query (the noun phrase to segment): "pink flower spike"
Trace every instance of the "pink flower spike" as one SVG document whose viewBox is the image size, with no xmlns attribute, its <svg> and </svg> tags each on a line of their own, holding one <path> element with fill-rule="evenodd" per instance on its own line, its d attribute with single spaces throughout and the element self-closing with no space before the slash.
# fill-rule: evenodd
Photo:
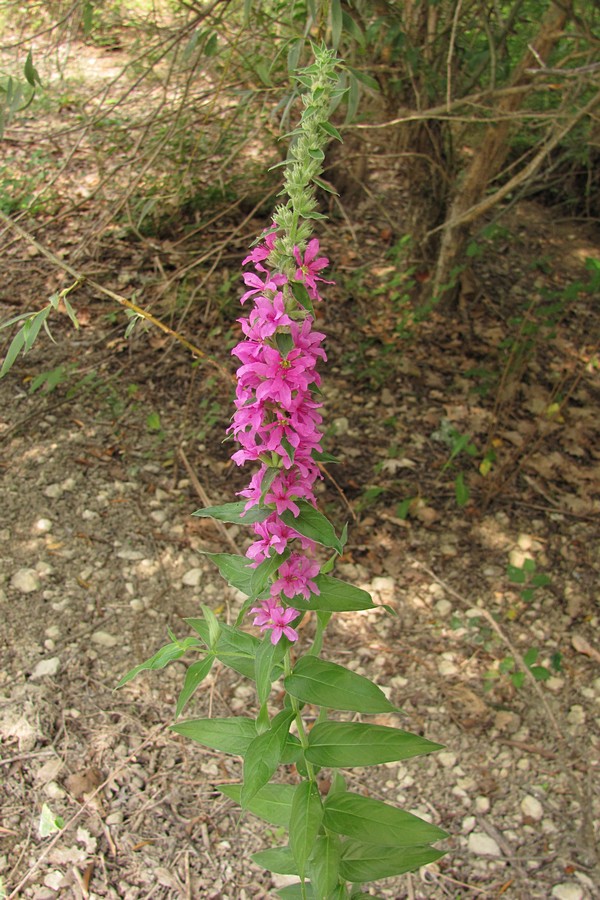
<svg viewBox="0 0 600 900">
<path fill-rule="evenodd" d="M 251 612 L 255 614 L 254 625 L 261 628 L 261 632 L 271 628 L 272 631 L 270 639 L 273 645 L 277 644 L 284 634 L 290 641 L 294 641 L 298 640 L 298 634 L 296 630 L 290 627 L 289 623 L 299 616 L 298 611 L 290 607 L 285 609 L 279 604 L 277 600 L 271 599 L 260 602 L 262 606 L 252 608 Z"/>
</svg>

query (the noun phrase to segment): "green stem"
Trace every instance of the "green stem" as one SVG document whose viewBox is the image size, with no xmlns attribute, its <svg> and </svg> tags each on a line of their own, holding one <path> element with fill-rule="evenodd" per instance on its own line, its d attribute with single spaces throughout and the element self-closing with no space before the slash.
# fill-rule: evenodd
<svg viewBox="0 0 600 900">
<path fill-rule="evenodd" d="M 308 737 L 302 717 L 299 703 L 297 699 L 289 694 L 292 708 L 294 712 L 297 730 L 301 745 L 305 752 L 308 748 Z M 286 677 L 292 673 L 292 668 L 289 647 L 283 658 L 284 674 Z M 305 763 L 309 780 L 316 783 L 316 776 L 313 765 L 305 758 Z"/>
</svg>

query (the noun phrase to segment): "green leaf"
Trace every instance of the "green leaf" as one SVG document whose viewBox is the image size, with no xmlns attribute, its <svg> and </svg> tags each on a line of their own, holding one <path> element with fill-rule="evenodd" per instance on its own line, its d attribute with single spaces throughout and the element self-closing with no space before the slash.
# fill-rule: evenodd
<svg viewBox="0 0 600 900">
<path fill-rule="evenodd" d="M 42 83 L 38 72 L 33 63 L 31 50 L 30 49 L 24 65 L 24 74 L 26 79 L 30 86 L 35 88 L 36 83 L 41 86 Z"/>
<path fill-rule="evenodd" d="M 308 871 L 312 885 L 314 885 L 318 897 L 330 897 L 339 881 L 339 870 L 341 855 L 341 842 L 335 834 L 326 834 L 317 836 L 308 865 Z"/>
<path fill-rule="evenodd" d="M 34 315 L 27 321 L 23 324 L 23 331 L 25 335 L 24 353 L 27 353 L 32 347 L 37 337 L 42 326 L 47 319 L 51 311 L 52 307 L 48 305 Z"/>
<path fill-rule="evenodd" d="M 341 4 L 340 0 L 332 0 L 330 10 L 331 8 L 331 45 L 336 51 L 339 45 L 342 31 L 343 20 Z"/>
<path fill-rule="evenodd" d="M 551 672 L 544 666 L 539 666 L 535 665 L 530 667 L 530 671 L 536 681 L 544 681 L 548 680 L 551 676 Z"/>
<path fill-rule="evenodd" d="M 252 595 L 252 580 L 254 573 L 254 569 L 250 568 L 248 558 L 242 555 L 222 553 L 203 553 L 214 562 L 223 578 L 231 585 L 249 596 Z"/>
<path fill-rule="evenodd" d="M 250 812 L 272 825 L 288 828 L 291 812 L 291 806 L 296 786 L 285 784 L 266 784 L 247 803 L 246 809 Z M 219 785 L 219 791 L 237 803 L 241 805 L 241 794 L 242 784 Z"/>
<path fill-rule="evenodd" d="M 406 847 L 427 844 L 449 836 L 443 830 L 422 820 L 416 816 L 391 806 L 381 801 L 365 797 L 361 795 L 345 791 L 327 795 L 324 805 L 325 810 L 323 823 L 326 829 L 345 835 L 365 843 L 374 843 L 386 846 Z"/>
<path fill-rule="evenodd" d="M 252 860 L 258 865 L 267 870 L 278 874 L 289 875 L 298 875 L 299 873 L 290 848 L 286 847 L 275 848 L 261 851 L 251 854 Z"/>
<path fill-rule="evenodd" d="M 308 860 L 312 852 L 319 830 L 323 816 L 323 810 L 318 788 L 313 781 L 305 780 L 297 785 L 292 803 L 289 830 L 289 844 L 297 869 L 296 873 L 304 877 Z"/>
<path fill-rule="evenodd" d="M 260 705 L 265 704 L 270 693 L 273 677 L 274 657 L 278 650 L 280 657 L 284 646 L 282 642 L 274 646 L 267 635 L 260 642 L 255 659 L 255 677 L 258 699 Z"/>
<path fill-rule="evenodd" d="M 542 573 L 533 575 L 530 582 L 533 587 L 541 587 L 549 585 L 551 582 L 551 578 L 549 575 Z"/>
<path fill-rule="evenodd" d="M 315 894 L 310 883 L 306 882 L 302 884 L 299 882 L 287 886 L 278 890 L 278 896 L 284 900 L 316 900 Z"/>
<path fill-rule="evenodd" d="M 343 551 L 342 545 L 327 517 L 306 501 L 298 500 L 297 505 L 300 511 L 299 515 L 295 518 L 290 510 L 286 510 L 281 517 L 285 523 L 306 537 L 323 545 L 335 549 L 340 555 Z"/>
<path fill-rule="evenodd" d="M 246 501 L 228 503 L 218 506 L 200 509 L 191 514 L 197 517 L 210 517 L 226 523 L 249 525 L 258 522 L 264 521 L 272 511 L 263 508 L 255 507 L 251 507 L 245 514 L 244 511 Z"/>
<path fill-rule="evenodd" d="M 338 130 L 334 125 L 329 122 L 319 122 L 319 128 L 332 137 L 341 142 L 343 142 L 343 138 Z"/>
<path fill-rule="evenodd" d="M 149 431 L 154 432 L 160 431 L 162 428 L 159 412 L 153 411 L 147 416 L 146 421 L 146 426 Z"/>
<path fill-rule="evenodd" d="M 178 697 L 175 714 L 176 719 L 180 715 L 188 701 L 197 688 L 208 675 L 214 662 L 214 656 L 209 656 L 189 666 L 187 670 L 183 687 Z"/>
<path fill-rule="evenodd" d="M 527 579 L 526 574 L 523 568 L 519 567 L 509 564 L 507 567 L 507 575 L 509 579 L 512 583 L 519 584 L 524 584 Z"/>
<path fill-rule="evenodd" d="M 535 648 L 529 648 L 525 653 L 523 657 L 525 664 L 529 667 L 536 663 L 539 655 L 539 651 Z"/>
<path fill-rule="evenodd" d="M 377 92 L 380 90 L 379 84 L 376 79 L 362 71 L 348 65 L 349 70 L 356 79 L 370 89 Z"/>
<path fill-rule="evenodd" d="M 376 607 L 369 593 L 353 585 L 331 576 L 320 574 L 314 579 L 320 592 L 319 594 L 312 594 L 308 600 L 304 600 L 301 596 L 294 597 L 293 603 L 294 607 L 300 610 L 318 610 L 334 612 L 355 611 L 367 609 L 372 609 Z"/>
<path fill-rule="evenodd" d="M 159 651 L 146 661 L 136 666 L 120 679 L 116 686 L 119 689 L 134 678 L 140 672 L 146 670 L 155 670 L 163 668 L 169 663 L 182 657 L 187 650 L 192 647 L 197 647 L 199 643 L 196 638 L 190 637 L 180 641 L 175 641 L 162 647 Z"/>
<path fill-rule="evenodd" d="M 455 479 L 455 495 L 457 504 L 459 507 L 463 507 L 468 503 L 470 496 L 470 492 L 468 487 L 464 481 L 464 476 L 462 472 L 460 472 Z"/>
<path fill-rule="evenodd" d="M 2 378 L 11 368 L 24 345 L 26 336 L 22 327 L 15 335 L 11 342 L 0 370 L 0 378 Z"/>
<path fill-rule="evenodd" d="M 355 841 L 347 841 L 342 844 L 342 859 L 340 865 L 341 876 L 351 882 L 358 883 L 370 881 L 402 874 L 406 872 L 413 871 L 438 859 L 445 853 L 428 847 L 413 847 L 398 849 L 390 847 L 382 847 L 372 844 L 365 844 Z"/>
<path fill-rule="evenodd" d="M 255 657 L 260 644 L 259 639 L 235 627 L 220 623 L 220 636 L 213 650 L 214 655 L 225 665 L 248 678 L 254 679 L 255 671 Z M 208 626 L 204 619 L 189 618 L 185 620 L 200 636 L 207 646 L 210 646 Z M 274 675 L 273 681 L 280 675 L 280 669 Z"/>
<path fill-rule="evenodd" d="M 290 695 L 305 702 L 321 707 L 375 714 L 381 712 L 390 712 L 396 709 L 388 700 L 382 690 L 367 678 L 337 664 L 326 661 L 311 655 L 307 655 L 298 660 L 291 674 L 284 679 L 284 686 Z"/>
<path fill-rule="evenodd" d="M 316 765 L 336 768 L 341 767 L 364 766 L 390 762 L 431 753 L 444 747 L 419 736 L 391 727 L 362 723 L 342 722 L 323 722 L 314 726 L 309 735 L 309 745 L 305 753 L 306 759 Z"/>
<path fill-rule="evenodd" d="M 314 308 L 309 294 L 307 289 L 303 283 L 296 281 L 292 281 L 290 284 L 293 295 L 297 302 L 304 308 L 310 312 L 313 317 L 314 315 Z"/>
<path fill-rule="evenodd" d="M 208 718 L 187 720 L 169 728 L 173 731 L 178 733 L 214 750 L 239 756 L 244 756 L 256 736 L 256 728 L 254 720 L 248 717 L 230 717 L 228 718 Z"/>
<path fill-rule="evenodd" d="M 240 798 L 242 807 L 245 808 L 254 795 L 269 781 L 279 764 L 284 750 L 290 725 L 294 717 L 294 712 L 290 710 L 282 710 L 272 721 L 271 729 L 255 737 L 245 751 L 244 770 L 244 781 Z"/>
<path fill-rule="evenodd" d="M 39 823 L 39 833 L 42 838 L 61 830 L 64 826 L 64 819 L 60 816 L 55 815 L 50 809 L 47 804 L 43 803 Z"/>
</svg>

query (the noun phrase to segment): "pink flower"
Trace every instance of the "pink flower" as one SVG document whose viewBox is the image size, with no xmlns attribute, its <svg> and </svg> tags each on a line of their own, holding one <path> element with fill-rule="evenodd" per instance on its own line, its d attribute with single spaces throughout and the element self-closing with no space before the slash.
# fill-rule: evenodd
<svg viewBox="0 0 600 900">
<path fill-rule="evenodd" d="M 319 594 L 320 592 L 316 584 L 312 579 L 319 574 L 320 568 L 318 561 L 296 552 L 291 554 L 287 561 L 280 566 L 278 571 L 280 576 L 271 586 L 271 595 L 282 593 L 290 599 L 298 595 L 303 596 L 307 601 L 310 597 L 310 593 Z"/>
<path fill-rule="evenodd" d="M 298 617 L 298 611 L 292 608 L 283 608 L 277 599 L 262 600 L 260 607 L 255 607 L 250 611 L 256 615 L 253 624 L 261 629 L 263 632 L 268 629 L 272 629 L 270 640 L 275 646 L 284 634 L 291 641 L 299 640 L 297 631 L 289 626 L 289 623 Z"/>
<path fill-rule="evenodd" d="M 312 299 L 320 299 L 318 293 L 317 281 L 332 285 L 334 282 L 325 280 L 317 274 L 328 265 L 328 259 L 324 257 L 317 257 L 319 250 L 319 244 L 318 239 L 314 238 L 308 242 L 303 260 L 298 247 L 294 247 L 294 256 L 299 267 L 295 274 L 296 280 L 302 282 L 306 285 Z"/>
<path fill-rule="evenodd" d="M 283 274 L 275 274 L 271 275 L 267 270 L 262 270 L 266 273 L 263 281 L 258 274 L 250 272 L 244 273 L 243 278 L 246 285 L 252 288 L 243 294 L 239 301 L 243 304 L 248 298 L 257 294 L 264 294 L 265 291 L 271 291 L 276 292 L 281 285 L 287 283 L 287 277 Z"/>
<path fill-rule="evenodd" d="M 259 263 L 268 258 L 274 247 L 277 236 L 276 230 L 270 230 L 266 230 L 265 234 L 264 243 L 260 244 L 254 248 L 248 256 L 243 260 L 242 265 L 246 265 L 250 262 L 254 262 L 256 270 L 265 271 L 264 267 Z"/>
</svg>

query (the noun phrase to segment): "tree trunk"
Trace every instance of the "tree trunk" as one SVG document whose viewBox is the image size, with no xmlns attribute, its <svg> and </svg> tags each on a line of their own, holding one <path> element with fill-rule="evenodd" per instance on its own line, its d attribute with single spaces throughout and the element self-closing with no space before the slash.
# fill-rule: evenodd
<svg viewBox="0 0 600 900">
<path fill-rule="evenodd" d="M 452 305 L 458 296 L 456 273 L 464 257 L 464 251 L 472 229 L 473 216 L 466 223 L 464 220 L 468 211 L 482 200 L 489 182 L 499 171 L 509 152 L 509 138 L 514 126 L 509 114 L 520 108 L 526 95 L 530 91 L 532 79 L 526 70 L 535 67 L 536 61 L 533 51 L 528 50 L 515 70 L 510 87 L 523 86 L 523 90 L 506 93 L 498 105 L 498 121 L 488 127 L 480 144 L 476 149 L 471 162 L 461 179 L 449 208 L 441 235 L 440 247 L 432 289 L 433 297 L 442 298 L 445 305 Z M 568 5 L 553 3 L 549 8 L 541 23 L 539 33 L 532 45 L 540 59 L 546 60 L 559 38 L 570 14 Z"/>
</svg>

